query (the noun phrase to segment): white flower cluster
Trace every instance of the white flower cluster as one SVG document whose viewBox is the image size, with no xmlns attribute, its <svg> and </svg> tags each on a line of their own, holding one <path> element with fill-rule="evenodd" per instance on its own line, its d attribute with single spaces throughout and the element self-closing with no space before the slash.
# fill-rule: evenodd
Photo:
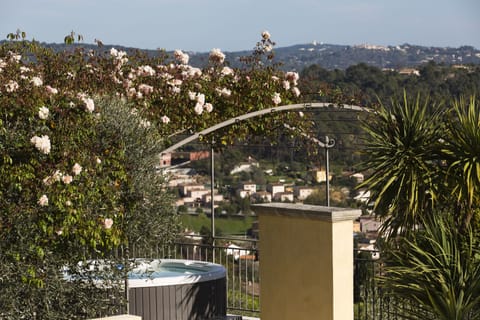
<svg viewBox="0 0 480 320">
<path fill-rule="evenodd" d="M 58 170 L 56 170 L 51 176 L 47 176 L 47 177 L 43 179 L 43 183 L 47 185 L 50 185 L 55 182 L 59 182 L 61 181 L 65 184 L 69 184 L 73 181 L 73 177 L 71 175 L 65 174 L 64 174 Z"/>
<path fill-rule="evenodd" d="M 225 76 L 234 75 L 234 70 L 231 68 L 227 66 L 225 66 L 222 68 L 221 75 Z"/>
<path fill-rule="evenodd" d="M 48 118 L 49 114 L 49 109 L 47 107 L 43 106 L 39 108 L 38 115 L 40 119 L 45 120 Z"/>
<path fill-rule="evenodd" d="M 170 122 L 170 118 L 167 116 L 165 115 L 161 117 L 161 119 L 162 123 L 167 124 Z"/>
<path fill-rule="evenodd" d="M 20 72 L 22 75 L 26 73 L 28 73 L 32 70 L 31 69 L 25 66 L 20 66 Z"/>
<path fill-rule="evenodd" d="M 174 51 L 174 55 L 176 60 L 180 63 L 186 65 L 187 65 L 189 61 L 189 57 L 188 54 L 185 53 L 178 49 Z"/>
<path fill-rule="evenodd" d="M 285 74 L 285 79 L 291 82 L 295 86 L 297 86 L 299 78 L 299 74 L 296 72 L 294 72 L 290 71 Z"/>
<path fill-rule="evenodd" d="M 124 63 L 128 62 L 127 53 L 124 51 L 118 51 L 117 49 L 113 48 L 111 48 L 110 53 L 110 55 L 116 59 L 119 63 L 121 65 L 126 64 Z"/>
<path fill-rule="evenodd" d="M 37 202 L 40 206 L 47 206 L 48 204 L 48 200 L 49 200 L 47 196 L 45 194 L 41 196 Z"/>
<path fill-rule="evenodd" d="M 267 31 L 263 31 L 261 35 L 263 40 L 269 40 L 271 36 L 269 32 Z"/>
<path fill-rule="evenodd" d="M 276 105 L 280 104 L 282 100 L 281 99 L 280 94 L 275 92 L 273 95 L 272 100 L 275 105 Z"/>
<path fill-rule="evenodd" d="M 216 93 L 221 96 L 226 97 L 227 97 L 227 98 L 231 96 L 231 90 L 226 88 L 221 88 L 223 89 L 216 88 Z"/>
<path fill-rule="evenodd" d="M 181 86 L 183 82 L 181 79 L 172 79 L 168 81 L 168 84 L 171 86 Z"/>
<path fill-rule="evenodd" d="M 58 94 L 58 89 L 54 88 L 49 85 L 45 86 L 45 91 L 46 89 L 47 93 L 53 95 Z"/>
<path fill-rule="evenodd" d="M 37 149 L 41 152 L 45 154 L 49 154 L 51 149 L 51 144 L 48 135 L 44 135 L 41 137 L 35 136 L 30 139 L 31 143 L 34 144 Z"/>
<path fill-rule="evenodd" d="M 95 105 L 93 99 L 89 97 L 84 93 L 78 93 L 77 96 L 84 104 L 87 111 L 91 113 L 95 110 Z"/>
<path fill-rule="evenodd" d="M 10 51 L 9 50 L 10 61 L 11 61 L 15 63 L 19 63 L 22 57 L 22 56 L 14 52 Z"/>
<path fill-rule="evenodd" d="M 6 91 L 10 93 L 14 92 L 19 89 L 19 86 L 17 82 L 13 80 L 9 80 L 9 82 L 5 85 Z"/>
<path fill-rule="evenodd" d="M 73 180 L 73 176 L 71 175 L 62 173 L 60 170 L 56 170 L 51 176 L 48 176 L 42 180 L 45 185 L 50 185 L 55 182 L 60 182 L 60 181 L 67 185 L 71 183 Z M 74 175 L 78 175 L 82 172 L 82 167 L 77 163 L 75 163 L 75 164 L 72 168 L 72 172 Z"/>
<path fill-rule="evenodd" d="M 292 90 L 294 94 L 296 97 L 300 96 L 300 91 L 297 87 L 293 87 Z"/>
<path fill-rule="evenodd" d="M 106 229 L 110 229 L 113 225 L 113 219 L 109 218 L 105 218 L 103 221 L 103 227 Z"/>
<path fill-rule="evenodd" d="M 167 83 L 170 87 L 170 92 L 174 94 L 179 94 L 181 91 L 181 86 L 183 82 L 181 79 L 172 79 L 167 82 Z"/>
<path fill-rule="evenodd" d="M 189 66 L 184 66 L 183 70 L 181 74 L 184 80 L 185 79 L 192 79 L 198 77 L 199 77 L 202 75 L 202 71 L 200 68 L 194 67 L 187 65 Z"/>
<path fill-rule="evenodd" d="M 41 78 L 36 76 L 34 76 L 33 78 L 32 76 L 31 82 L 33 85 L 38 87 L 44 84 L 43 83 L 43 82 Z"/>
<path fill-rule="evenodd" d="M 94 102 L 92 98 L 86 98 L 82 101 L 85 103 L 86 110 L 91 113 L 93 112 L 95 107 Z"/>
<path fill-rule="evenodd" d="M 264 31 L 261 33 L 262 41 L 258 43 L 257 44 L 257 50 L 261 50 L 263 52 L 271 52 L 273 49 L 274 42 L 273 42 L 270 40 L 271 36 L 269 32 L 268 31 Z"/>
<path fill-rule="evenodd" d="M 292 91 L 294 95 L 298 97 L 300 95 L 300 91 L 297 86 L 298 85 L 299 75 L 297 72 L 290 72 L 292 71 L 285 73 L 285 79 L 282 83 L 285 90 L 289 90 L 291 88 Z M 293 86 L 292 88 L 290 85 L 291 83 Z"/>
<path fill-rule="evenodd" d="M 72 168 L 72 172 L 76 175 L 78 175 L 82 172 L 82 168 L 81 165 L 80 165 L 77 163 L 76 162 Z"/>
<path fill-rule="evenodd" d="M 194 108 L 195 113 L 199 115 L 203 113 L 204 109 L 208 112 L 212 112 L 213 110 L 213 105 L 210 103 L 205 103 L 205 95 L 201 93 L 197 93 L 190 91 L 188 92 L 189 98 L 190 100 L 195 101 L 196 101 L 196 104 Z"/>
<path fill-rule="evenodd" d="M 221 50 L 217 48 L 213 48 L 210 53 L 209 56 L 209 60 L 212 62 L 221 64 L 222 63 L 225 61 L 225 54 L 221 52 Z"/>
<path fill-rule="evenodd" d="M 62 178 L 62 182 L 65 184 L 69 184 L 73 181 L 73 177 L 70 175 L 63 175 Z"/>
<path fill-rule="evenodd" d="M 205 111 L 206 110 L 209 113 L 213 111 L 213 105 L 210 103 L 205 103 L 203 107 Z"/>
<path fill-rule="evenodd" d="M 141 66 L 140 65 L 137 69 L 137 76 L 154 76 L 156 73 L 154 69 L 151 66 L 145 65 Z"/>
<path fill-rule="evenodd" d="M 63 174 L 58 170 L 56 170 L 51 176 L 47 176 L 47 177 L 43 179 L 43 183 L 46 185 L 50 185 L 54 182 L 58 182 L 61 181 Z"/>
<path fill-rule="evenodd" d="M 152 86 L 145 84 L 140 84 L 138 88 L 138 92 L 143 93 L 141 94 L 147 95 L 152 93 L 154 88 Z"/>
<path fill-rule="evenodd" d="M 4 60 L 0 58 L 0 73 L 3 72 L 3 67 L 4 69 L 7 65 L 7 64 Z"/>
</svg>

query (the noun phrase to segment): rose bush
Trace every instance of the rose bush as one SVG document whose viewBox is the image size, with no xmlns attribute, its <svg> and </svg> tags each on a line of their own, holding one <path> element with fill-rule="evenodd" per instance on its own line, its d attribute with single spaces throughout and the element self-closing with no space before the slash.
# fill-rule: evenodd
<svg viewBox="0 0 480 320">
<path fill-rule="evenodd" d="M 243 58 L 245 68 L 232 69 L 228 66 L 225 55 L 219 48 L 211 51 L 208 65 L 202 69 L 188 65 L 189 55 L 177 49 L 171 57 L 161 52 L 154 58 L 138 52 L 130 55 L 114 48 L 107 50 L 86 50 L 79 46 L 72 46 L 62 52 L 57 52 L 25 39 L 25 34 L 8 35 L 13 40 L 0 44 L 0 177 L 0 313 L 3 318 L 18 318 L 20 314 L 27 318 L 44 319 L 64 318 L 93 316 L 100 312 L 94 308 L 107 308 L 108 304 L 91 303 L 91 290 L 98 290 L 93 286 L 76 283 L 77 289 L 71 289 L 59 271 L 64 265 L 73 270 L 79 261 L 95 258 L 111 258 L 112 250 L 120 247 L 145 246 L 172 241 L 177 225 L 172 198 L 165 189 L 165 180 L 154 171 L 159 152 L 179 133 L 199 131 L 229 118 L 257 110 L 295 101 L 300 94 L 297 86 L 298 74 L 281 72 L 273 62 L 273 45 L 268 32 L 264 32 L 252 55 Z M 287 113 L 235 125 L 217 133 L 216 142 L 227 144 L 252 134 L 267 133 L 279 121 L 287 121 L 298 128 L 307 125 L 297 113 Z M 87 288 L 82 296 L 80 287 Z"/>
</svg>

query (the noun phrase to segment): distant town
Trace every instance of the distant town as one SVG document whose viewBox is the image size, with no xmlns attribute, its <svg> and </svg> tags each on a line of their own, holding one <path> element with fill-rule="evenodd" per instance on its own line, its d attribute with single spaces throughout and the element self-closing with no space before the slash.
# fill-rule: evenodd
<svg viewBox="0 0 480 320">
<path fill-rule="evenodd" d="M 184 164 L 191 164 L 197 161 L 210 159 L 210 151 L 193 151 L 191 152 L 176 152 L 163 155 L 161 160 L 163 169 L 168 178 L 168 185 L 170 189 L 177 191 L 178 196 L 176 205 L 180 212 L 186 214 L 197 215 L 204 212 L 210 214 L 212 198 L 210 180 L 203 175 L 199 175 L 193 168 L 185 167 L 181 164 L 172 165 L 172 158 L 181 158 L 185 160 Z M 277 182 L 272 182 L 260 185 L 252 181 L 242 181 L 232 187 L 236 199 L 243 199 L 253 204 L 258 203 L 279 202 L 302 203 L 310 196 L 320 191 L 320 186 L 326 182 L 326 170 L 321 168 L 315 168 L 306 173 L 316 185 L 298 185 L 281 179 Z M 372 214 L 369 203 L 369 192 L 361 189 L 352 200 L 360 206 L 365 208 L 364 213 L 354 224 L 353 234 L 358 238 L 357 248 L 361 250 L 369 250 L 372 254 L 372 258 L 377 258 L 375 243 L 381 223 Z M 260 166 L 260 162 L 249 155 L 244 161 L 237 163 L 230 172 L 231 176 L 260 169 L 267 175 L 273 175 L 273 171 L 269 169 L 263 170 Z M 234 200 L 230 197 L 220 193 L 216 185 L 213 197 L 215 212 L 218 217 L 227 216 L 227 212 L 223 210 L 216 211 L 224 204 Z M 348 177 L 356 184 L 363 182 L 365 174 L 348 172 Z M 235 212 L 236 216 L 256 215 L 252 209 L 247 212 Z M 256 226 L 254 222 L 252 236 L 258 237 Z M 343 187 L 344 194 L 350 194 L 352 190 Z M 192 237 L 196 234 L 190 230 L 186 230 Z M 332 174 L 329 174 L 329 181 L 332 181 Z"/>
</svg>

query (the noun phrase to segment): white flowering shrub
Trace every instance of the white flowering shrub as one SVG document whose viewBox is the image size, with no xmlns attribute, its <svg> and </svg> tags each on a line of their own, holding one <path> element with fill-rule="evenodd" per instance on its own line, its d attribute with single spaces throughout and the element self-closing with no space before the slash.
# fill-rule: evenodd
<svg viewBox="0 0 480 320">
<path fill-rule="evenodd" d="M 75 46 L 63 52 L 56 52 L 16 37 L 0 45 L 0 177 L 0 317 L 5 319 L 22 317 L 39 319 L 88 318 L 98 315 L 96 308 L 114 309 L 106 303 L 92 303 L 89 291 L 99 289 L 85 282 L 75 283 L 75 288 L 58 273 L 66 264 L 73 270 L 79 261 L 95 258 L 109 258 L 112 251 L 119 247 L 158 245 L 173 240 L 177 224 L 173 200 L 165 190 L 165 183 L 154 171 L 158 155 L 176 132 L 199 131 L 222 121 L 249 112 L 295 101 L 300 94 L 297 87 L 298 74 L 280 72 L 272 62 L 274 45 L 268 32 L 264 32 L 252 55 L 244 58 L 245 68 L 230 68 L 225 54 L 219 49 L 211 49 L 209 65 L 202 69 L 189 65 L 189 55 L 177 49 L 172 56 L 146 57 L 139 53 L 131 55 L 117 49 L 90 51 Z M 217 133 L 216 142 L 228 144 L 252 134 L 267 133 L 279 121 L 287 121 L 298 128 L 305 123 L 296 112 L 235 125 Z M 68 36 L 67 43 L 73 42 L 73 36 Z"/>
</svg>

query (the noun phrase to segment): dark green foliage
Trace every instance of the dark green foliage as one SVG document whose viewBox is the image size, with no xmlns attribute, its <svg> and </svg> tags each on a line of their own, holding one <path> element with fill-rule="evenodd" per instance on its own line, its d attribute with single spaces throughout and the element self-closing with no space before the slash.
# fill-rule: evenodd
<svg viewBox="0 0 480 320">
<path fill-rule="evenodd" d="M 411 96 L 421 95 L 430 97 L 432 101 L 451 101 L 451 99 L 458 99 L 462 96 L 478 95 L 480 91 L 480 65 L 469 65 L 457 67 L 430 62 L 417 67 L 418 74 L 401 74 L 396 71 L 382 69 L 362 63 L 350 66 L 344 70 L 327 70 L 318 65 L 307 66 L 302 72 L 300 88 L 308 101 L 318 97 L 323 101 L 337 101 L 339 92 L 341 93 L 340 103 L 347 103 L 354 102 L 361 105 L 370 106 L 378 103 L 378 99 L 385 101 L 402 98 L 402 90 L 406 90 Z M 317 95 L 321 89 L 323 95 Z"/>
<path fill-rule="evenodd" d="M 473 96 L 467 101 L 463 98 L 453 102 L 453 106 L 448 115 L 448 119 L 446 123 L 448 135 L 445 135 L 442 145 L 442 154 L 445 158 L 446 170 L 446 185 L 448 189 L 443 194 L 445 202 L 453 204 L 454 208 L 454 213 L 459 221 L 459 225 L 465 226 L 470 224 L 471 219 L 478 218 L 478 212 L 480 205 L 480 114 L 478 101 Z"/>
<path fill-rule="evenodd" d="M 423 310 L 434 316 L 430 319 L 449 320 L 471 320 L 480 319 L 480 236 L 477 231 L 469 227 L 464 230 L 457 229 L 456 222 L 451 215 L 438 214 L 426 218 L 422 224 L 424 228 L 409 237 L 401 239 L 398 246 L 390 248 L 384 275 L 380 278 L 381 284 L 395 299 L 402 298 L 418 308 L 409 314 L 407 308 L 402 309 L 406 319 L 418 319 L 418 310 Z"/>
<path fill-rule="evenodd" d="M 420 217 L 428 214 L 437 195 L 437 188 L 442 183 L 439 176 L 440 147 L 438 142 L 443 135 L 442 126 L 442 109 L 432 104 L 427 100 L 421 101 L 420 97 L 412 101 L 405 95 L 403 101 L 394 101 L 388 106 L 381 106 L 364 124 L 368 137 L 365 151 L 366 159 L 363 165 L 363 170 L 371 170 L 372 174 L 358 188 L 368 188 L 371 193 L 371 198 L 375 201 L 374 210 L 377 215 L 385 219 L 384 230 L 393 237 L 402 230 L 406 232 L 414 229 Z"/>
<path fill-rule="evenodd" d="M 79 319 L 92 318 L 125 312 L 123 283 L 126 269 L 119 270 L 114 267 L 104 272 L 98 270 L 85 276 L 85 261 L 98 259 L 124 265 L 130 248 L 135 247 L 137 252 L 167 243 L 175 237 L 179 226 L 172 202 L 172 197 L 165 189 L 165 179 L 154 169 L 159 160 L 158 155 L 162 147 L 160 138 L 153 127 L 145 126 L 141 117 L 132 113 L 131 108 L 119 99 L 97 100 L 96 107 L 102 111 L 102 117 L 91 123 L 90 133 L 96 138 L 92 140 L 99 155 L 96 170 L 109 176 L 111 188 L 117 190 L 115 198 L 109 198 L 105 196 L 108 189 L 89 190 L 88 185 L 78 197 L 96 200 L 88 203 L 92 212 L 107 212 L 107 216 L 115 219 L 114 227 L 103 232 L 115 234 L 122 249 L 119 254 L 104 249 L 101 240 L 92 239 L 93 245 L 87 246 L 81 239 L 76 240 L 68 229 L 60 230 L 47 237 L 35 229 L 38 216 L 51 223 L 56 221 L 43 212 L 37 213 L 13 210 L 8 199 L 15 199 L 13 191 L 3 187 L 0 192 L 3 196 L 0 205 L 3 213 L 0 220 L 0 228 L 9 227 L 8 233 L 2 229 L 0 247 L 0 319 L 66 319 Z M 81 276 L 75 280 L 64 277 L 63 269 L 69 267 L 70 275 Z M 100 276 L 104 281 L 102 286 L 96 285 L 94 280 Z M 74 221 L 72 229 L 88 220 Z M 72 215 L 65 212 L 60 216 L 70 220 Z M 80 179 L 79 185 L 88 183 Z M 4 178 L 3 185 L 9 185 Z"/>
<path fill-rule="evenodd" d="M 117 151 L 124 153 L 124 164 L 127 169 L 126 182 L 122 184 L 122 195 L 121 201 L 123 205 L 119 210 L 124 212 L 122 222 L 125 233 L 124 243 L 128 246 L 135 247 L 155 247 L 160 243 L 168 243 L 174 239 L 178 231 L 178 221 L 173 204 L 174 200 L 174 195 L 166 190 L 166 179 L 157 168 L 159 164 L 159 155 L 164 148 L 162 137 L 155 128 L 148 123 L 139 115 L 132 114 L 132 108 L 127 105 L 119 99 L 106 99 L 98 102 L 98 106 L 102 111 L 102 120 L 98 126 L 97 131 L 102 138 L 101 143 L 108 145 L 116 145 Z"/>
<path fill-rule="evenodd" d="M 401 309 L 407 319 L 417 319 L 421 317 L 431 319 L 480 319 L 480 236 L 478 223 L 480 183 L 479 142 L 480 112 L 475 98 L 454 100 L 452 106 L 440 107 L 422 100 L 411 101 L 405 96 L 404 100 L 388 106 L 381 105 L 364 125 L 368 135 L 364 168 L 370 170 L 371 174 L 360 187 L 368 188 L 375 203 L 374 212 L 384 219 L 383 231 L 387 241 L 381 244 L 382 252 L 387 255 L 382 282 L 387 293 L 413 307 Z"/>
<path fill-rule="evenodd" d="M 478 147 L 480 143 L 480 135 L 478 130 L 480 122 L 480 112 L 475 98 L 455 100 L 452 107 L 441 107 L 419 99 L 411 101 L 405 96 L 403 101 L 395 101 L 389 106 L 382 105 L 364 124 L 367 135 L 363 169 L 372 171 L 370 175 L 359 187 L 368 188 L 375 203 L 374 210 L 377 215 L 385 219 L 384 231 L 388 231 L 387 235 L 394 237 L 397 233 L 407 233 L 414 230 L 425 216 L 431 215 L 435 207 L 442 209 L 447 208 L 455 216 L 459 229 L 469 225 L 472 219 L 476 219 L 480 201 L 478 196 L 480 188 L 480 151 Z"/>
</svg>

